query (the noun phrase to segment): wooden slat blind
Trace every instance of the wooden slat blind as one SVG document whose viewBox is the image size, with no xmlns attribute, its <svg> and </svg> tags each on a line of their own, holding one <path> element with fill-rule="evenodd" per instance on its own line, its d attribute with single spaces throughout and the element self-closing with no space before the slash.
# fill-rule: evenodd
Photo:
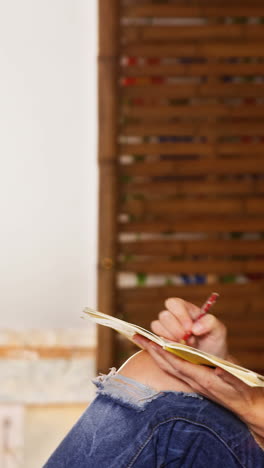
<svg viewBox="0 0 264 468">
<path fill-rule="evenodd" d="M 264 7 L 257 1 L 215 1 L 212 7 L 204 0 L 176 1 L 100 0 L 100 144 L 99 151 L 100 175 L 99 306 L 102 311 L 148 327 L 150 322 L 164 306 L 166 297 L 177 296 L 201 304 L 213 289 L 222 295 L 214 310 L 229 326 L 231 350 L 245 366 L 264 372 L 264 326 L 262 293 L 264 285 L 264 28 Z M 98 355 L 98 367 L 101 372 L 122 360 L 133 349 L 121 337 L 114 337 L 111 331 L 100 331 L 99 342 L 107 351 Z"/>
<path fill-rule="evenodd" d="M 188 17 L 193 18 L 197 18 L 234 17 L 236 18 L 239 13 L 239 18 L 244 17 L 264 17 L 264 7 L 258 2 L 253 2 L 249 5 L 244 2 L 239 2 L 239 7 L 233 2 L 219 2 L 218 6 L 208 6 L 208 2 L 195 2 L 201 5 L 193 5 L 189 2 L 189 6 L 186 6 L 187 2 L 178 2 L 174 4 L 161 2 L 158 4 L 143 1 L 140 3 L 131 4 L 131 5 L 124 3 L 123 13 L 125 17 L 132 18 L 147 18 L 151 17 L 158 18 L 172 18 L 170 17 L 179 18 L 184 18 Z M 218 4 L 214 0 L 214 5 Z"/>
</svg>

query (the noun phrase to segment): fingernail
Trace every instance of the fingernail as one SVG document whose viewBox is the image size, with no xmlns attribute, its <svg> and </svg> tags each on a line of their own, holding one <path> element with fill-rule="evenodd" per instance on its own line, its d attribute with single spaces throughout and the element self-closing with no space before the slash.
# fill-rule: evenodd
<svg viewBox="0 0 264 468">
<path fill-rule="evenodd" d="M 199 322 L 195 322 L 192 328 L 192 331 L 195 333 L 201 333 L 203 331 L 203 327 Z"/>
</svg>

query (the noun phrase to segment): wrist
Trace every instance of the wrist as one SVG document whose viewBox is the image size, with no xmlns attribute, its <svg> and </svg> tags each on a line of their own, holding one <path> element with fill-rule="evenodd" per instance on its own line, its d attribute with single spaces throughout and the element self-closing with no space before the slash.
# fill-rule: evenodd
<svg viewBox="0 0 264 468">
<path fill-rule="evenodd" d="M 263 434 L 259 434 L 255 429 L 250 426 L 249 425 L 249 429 L 252 435 L 260 447 L 264 450 L 264 436 Z"/>
<path fill-rule="evenodd" d="M 264 411 L 259 411 L 259 409 L 258 405 L 251 404 L 250 406 L 249 401 L 244 410 L 241 411 L 241 418 L 248 426 L 251 432 L 255 435 L 260 439 L 262 440 L 262 445 L 264 442 L 264 427 L 263 423 L 264 419 Z"/>
<path fill-rule="evenodd" d="M 264 414 L 262 418 L 258 415 L 255 417 L 254 418 L 251 414 L 250 421 L 245 421 L 247 422 L 250 429 L 250 430 L 260 438 L 262 438 L 263 443 L 264 441 L 264 429 L 263 422 Z"/>
</svg>

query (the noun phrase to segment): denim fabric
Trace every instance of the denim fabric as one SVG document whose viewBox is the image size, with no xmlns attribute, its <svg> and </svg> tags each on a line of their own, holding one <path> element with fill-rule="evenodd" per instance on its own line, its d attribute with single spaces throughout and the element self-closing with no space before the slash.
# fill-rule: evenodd
<svg viewBox="0 0 264 468">
<path fill-rule="evenodd" d="M 220 468 L 227 467 L 259 468 L 264 467 L 264 453 L 254 440 L 246 425 L 224 408 L 194 393 L 158 392 L 112 371 L 108 375 L 98 377 L 95 382 L 98 388 L 98 395 L 47 462 L 43 468 L 181 468 Z"/>
</svg>

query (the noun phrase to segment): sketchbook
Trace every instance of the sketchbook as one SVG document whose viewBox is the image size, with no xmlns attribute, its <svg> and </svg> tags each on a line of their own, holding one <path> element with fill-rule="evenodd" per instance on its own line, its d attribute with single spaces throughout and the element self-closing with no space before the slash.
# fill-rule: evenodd
<svg viewBox="0 0 264 468">
<path fill-rule="evenodd" d="M 255 387 L 264 387 L 264 376 L 213 355 L 181 343 L 170 341 L 151 332 L 139 326 L 127 322 L 117 318 L 94 310 L 90 308 L 85 308 L 84 311 L 85 317 L 99 324 L 112 328 L 139 346 L 133 339 L 134 334 L 139 334 L 145 337 L 159 345 L 164 349 L 174 354 L 183 359 L 199 365 L 205 365 L 213 367 L 220 367 L 250 386 Z"/>
</svg>

